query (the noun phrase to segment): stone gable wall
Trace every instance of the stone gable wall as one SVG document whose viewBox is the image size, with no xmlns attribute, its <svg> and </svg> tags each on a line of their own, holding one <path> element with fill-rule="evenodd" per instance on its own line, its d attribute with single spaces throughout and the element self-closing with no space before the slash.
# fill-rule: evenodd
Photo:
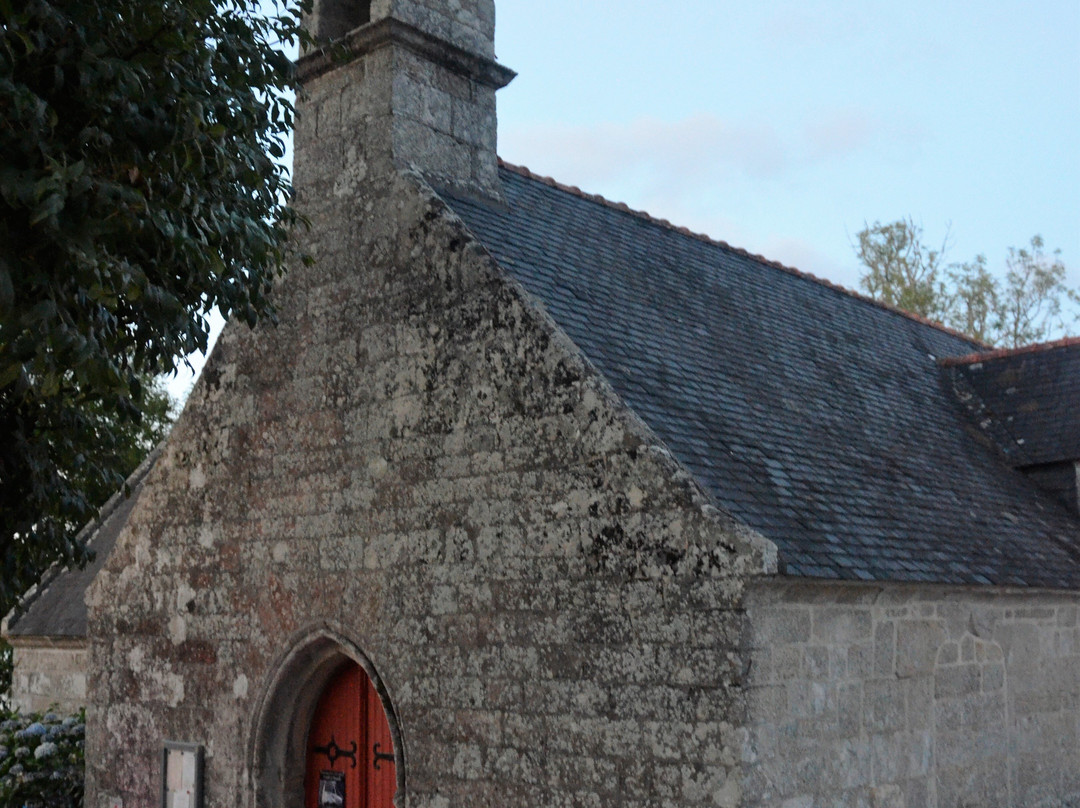
<svg viewBox="0 0 1080 808">
<path fill-rule="evenodd" d="M 207 745 L 207 807 L 286 804 L 290 798 L 253 785 L 263 774 L 256 716 L 280 670 L 274 667 L 296 638 L 330 625 L 366 656 L 392 706 L 403 753 L 405 791 L 397 806 L 733 806 L 738 804 L 743 582 L 764 564 L 762 546 L 704 503 L 697 488 L 522 292 L 507 282 L 438 199 L 414 176 L 393 177 L 337 198 L 332 173 L 305 187 L 316 266 L 296 271 L 280 288 L 280 324 L 275 328 L 227 327 L 90 598 L 91 648 L 88 805 L 152 805 L 159 798 L 158 744 L 165 738 Z"/>
<path fill-rule="evenodd" d="M 1080 594 L 965 588 L 787 582 L 757 582 L 746 597 L 752 665 L 748 698 L 749 720 L 746 750 L 748 804 L 765 808 L 816 808 L 820 806 L 890 808 L 1058 808 L 1080 806 Z"/>
</svg>

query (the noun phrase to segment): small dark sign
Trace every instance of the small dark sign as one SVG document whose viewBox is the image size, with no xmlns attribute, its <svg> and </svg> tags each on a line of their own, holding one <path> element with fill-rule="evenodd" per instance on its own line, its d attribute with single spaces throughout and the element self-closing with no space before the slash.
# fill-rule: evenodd
<svg viewBox="0 0 1080 808">
<path fill-rule="evenodd" d="M 345 773 L 325 770 L 320 773 L 318 807 L 323 808 L 344 808 L 346 787 Z"/>
</svg>

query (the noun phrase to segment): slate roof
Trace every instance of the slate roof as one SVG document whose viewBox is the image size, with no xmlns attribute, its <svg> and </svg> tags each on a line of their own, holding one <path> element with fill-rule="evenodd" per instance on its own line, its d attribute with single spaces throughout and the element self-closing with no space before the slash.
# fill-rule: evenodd
<svg viewBox="0 0 1080 808">
<path fill-rule="evenodd" d="M 26 596 L 21 603 L 7 618 L 6 635 L 14 639 L 21 637 L 39 637 L 81 639 L 87 635 L 87 611 L 84 598 L 87 589 L 105 563 L 141 492 L 144 478 L 161 452 L 156 448 L 125 483 L 131 495 L 126 497 L 122 491 L 113 496 L 99 512 L 99 521 L 86 526 L 76 540 L 86 542 L 95 554 L 95 558 L 82 569 L 55 568 L 46 574 L 41 583 Z"/>
<path fill-rule="evenodd" d="M 980 346 L 960 336 L 757 257 L 504 165 L 501 170 L 506 204 L 447 194 L 443 197 L 505 270 L 540 302 L 626 402 L 651 428 L 721 506 L 777 544 L 786 574 L 822 578 L 1080 588 L 1080 522 L 968 433 L 963 411 L 943 379 L 938 359 L 972 354 Z"/>
<path fill-rule="evenodd" d="M 980 429 L 992 438 L 1013 466 L 1024 467 L 1080 460 L 1080 339 L 1073 338 L 1046 345 L 945 360 L 942 364 L 957 392 Z"/>
</svg>

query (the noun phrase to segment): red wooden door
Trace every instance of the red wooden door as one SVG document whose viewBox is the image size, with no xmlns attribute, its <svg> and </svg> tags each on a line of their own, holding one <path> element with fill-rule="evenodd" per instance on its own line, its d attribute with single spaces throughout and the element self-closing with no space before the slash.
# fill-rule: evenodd
<svg viewBox="0 0 1080 808">
<path fill-rule="evenodd" d="M 324 690 L 312 719 L 308 737 L 305 789 L 305 808 L 392 808 L 396 784 L 392 742 L 389 725 L 380 700 L 369 677 L 358 665 L 349 663 L 336 673 Z"/>
</svg>

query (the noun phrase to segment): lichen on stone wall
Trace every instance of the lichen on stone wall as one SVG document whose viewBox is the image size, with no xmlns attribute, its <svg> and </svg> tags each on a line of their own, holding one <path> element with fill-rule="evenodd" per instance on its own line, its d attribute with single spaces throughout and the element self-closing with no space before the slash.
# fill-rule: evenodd
<svg viewBox="0 0 1080 808">
<path fill-rule="evenodd" d="M 94 648 L 92 791 L 137 804 L 154 798 L 144 753 L 119 742 L 119 734 L 207 743 L 208 804 L 231 803 L 254 787 L 252 704 L 263 698 L 288 639 L 331 623 L 372 661 L 393 707 L 404 744 L 408 805 L 516 805 L 664 803 L 674 806 L 738 805 L 743 623 L 740 604 L 744 579 L 762 568 L 761 545 L 718 512 L 540 309 L 500 269 L 419 176 L 405 174 L 367 185 L 349 204 L 365 214 L 341 229 L 341 211 L 309 189 L 316 266 L 295 271 L 279 290 L 280 324 L 275 328 L 228 327 L 90 601 Z"/>
</svg>

